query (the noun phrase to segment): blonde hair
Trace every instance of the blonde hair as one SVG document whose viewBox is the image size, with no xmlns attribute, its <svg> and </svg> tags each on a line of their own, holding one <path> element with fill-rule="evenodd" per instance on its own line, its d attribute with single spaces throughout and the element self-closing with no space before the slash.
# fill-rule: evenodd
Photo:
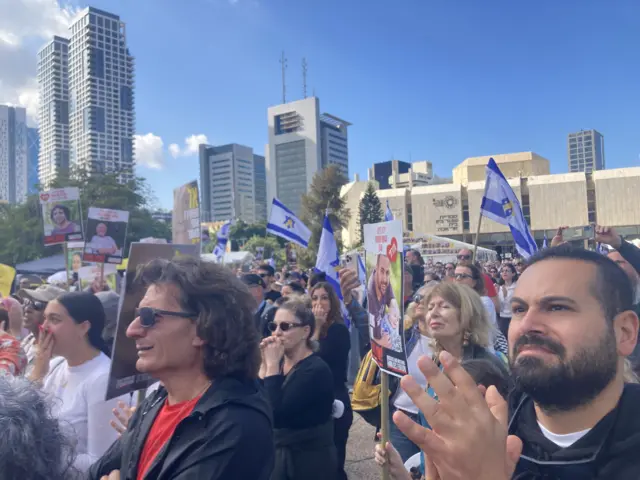
<svg viewBox="0 0 640 480">
<path fill-rule="evenodd" d="M 436 297 L 440 297 L 458 310 L 461 329 L 470 345 L 471 344 L 485 348 L 489 347 L 490 343 L 492 327 L 489 321 L 488 316 L 479 295 L 469 286 L 457 283 L 440 283 L 432 288 L 425 297 L 423 301 L 424 306 L 428 309 L 428 304 Z M 442 349 L 436 339 L 435 343 L 434 354 L 436 359 Z"/>
</svg>

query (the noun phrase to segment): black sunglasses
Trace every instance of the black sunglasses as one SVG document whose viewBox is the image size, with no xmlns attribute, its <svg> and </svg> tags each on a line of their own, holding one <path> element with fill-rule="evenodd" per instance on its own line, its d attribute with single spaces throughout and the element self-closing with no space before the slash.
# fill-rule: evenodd
<svg viewBox="0 0 640 480">
<path fill-rule="evenodd" d="M 26 308 L 32 308 L 37 311 L 43 311 L 46 309 L 47 303 L 48 302 L 44 302 L 27 300 L 24 304 L 25 309 Z"/>
<path fill-rule="evenodd" d="M 278 325 L 282 331 L 285 332 L 292 328 L 301 327 L 305 326 L 299 323 L 281 322 L 282 323 L 278 324 L 275 322 L 269 322 L 268 324 L 268 328 L 271 332 L 275 332 L 278 328 Z"/>
<path fill-rule="evenodd" d="M 416 294 L 413 298 L 413 302 L 418 303 L 419 303 L 424 299 L 424 295 L 420 294 Z"/>
<path fill-rule="evenodd" d="M 176 312 L 172 311 L 160 310 L 149 307 L 143 307 L 135 310 L 135 316 L 140 318 L 140 322 L 143 328 L 152 328 L 156 323 L 156 318 L 160 316 L 172 316 L 184 318 L 194 318 L 198 316 L 198 315 L 194 313 L 184 312 Z"/>
<path fill-rule="evenodd" d="M 457 259 L 462 260 L 467 260 L 471 258 L 471 256 L 469 255 L 459 255 L 458 254 Z"/>
<path fill-rule="evenodd" d="M 457 280 L 459 280 L 467 278 L 473 279 L 473 276 L 468 274 L 467 274 L 457 273 L 459 274 L 455 274 L 454 278 Z"/>
</svg>

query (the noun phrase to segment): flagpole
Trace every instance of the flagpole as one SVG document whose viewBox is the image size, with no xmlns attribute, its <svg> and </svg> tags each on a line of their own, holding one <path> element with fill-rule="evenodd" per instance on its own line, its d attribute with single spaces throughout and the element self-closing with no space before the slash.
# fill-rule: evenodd
<svg viewBox="0 0 640 480">
<path fill-rule="evenodd" d="M 482 210 L 480 210 L 479 215 L 478 223 L 475 235 L 474 244 L 473 255 L 472 260 L 475 262 L 477 251 L 479 235 L 483 216 L 482 214 Z"/>
</svg>

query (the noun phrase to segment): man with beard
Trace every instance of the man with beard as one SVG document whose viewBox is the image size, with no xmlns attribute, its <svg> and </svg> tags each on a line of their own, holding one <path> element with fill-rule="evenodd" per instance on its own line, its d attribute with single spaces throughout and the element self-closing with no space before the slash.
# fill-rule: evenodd
<svg viewBox="0 0 640 480">
<path fill-rule="evenodd" d="M 440 356 L 445 374 L 430 359 L 422 357 L 418 363 L 439 398 L 439 404 L 422 391 L 412 379 L 405 377 L 401 385 L 421 409 L 433 430 L 427 431 L 396 412 L 393 419 L 402 431 L 422 448 L 428 458 L 427 466 L 431 475 L 435 472 L 442 478 L 466 478 L 494 480 L 547 478 L 552 479 L 607 479 L 628 480 L 640 478 L 640 461 L 636 458 L 640 444 L 640 419 L 637 414 L 637 406 L 640 402 L 640 385 L 624 383 L 624 362 L 635 348 L 640 320 L 632 309 L 633 293 L 630 281 L 617 264 L 598 253 L 561 246 L 540 251 L 530 260 L 527 268 L 519 280 L 512 301 L 513 316 L 509 331 L 510 361 L 515 387 L 507 404 L 492 386 L 487 392 L 484 400 L 457 360 L 445 353 Z"/>
</svg>

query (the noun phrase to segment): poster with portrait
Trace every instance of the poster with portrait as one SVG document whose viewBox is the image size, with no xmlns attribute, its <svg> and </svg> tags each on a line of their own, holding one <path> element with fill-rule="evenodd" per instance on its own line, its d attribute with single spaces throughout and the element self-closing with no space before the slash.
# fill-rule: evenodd
<svg viewBox="0 0 640 480">
<path fill-rule="evenodd" d="M 195 180 L 174 190 L 174 205 L 172 219 L 172 243 L 177 244 L 200 244 L 202 234 L 200 222 L 198 183 Z"/>
<path fill-rule="evenodd" d="M 60 244 L 70 241 L 82 241 L 84 238 L 82 226 L 79 189 L 75 187 L 68 187 L 39 192 L 39 197 L 43 219 L 44 231 L 44 246 Z"/>
<path fill-rule="evenodd" d="M 94 207 L 90 207 L 88 212 L 87 229 L 87 241 L 85 244 L 83 260 L 87 262 L 118 264 L 122 262 L 129 216 L 129 212 L 125 211 L 106 209 Z"/>
<path fill-rule="evenodd" d="M 401 219 L 381 223 L 364 225 L 364 242 L 366 259 L 367 283 L 367 299 L 372 356 L 382 370 L 397 377 L 407 374 L 407 362 L 404 338 L 403 309 L 403 229 Z"/>
<path fill-rule="evenodd" d="M 135 311 L 145 294 L 145 289 L 134 282 L 138 267 L 143 265 L 155 259 L 163 259 L 170 260 L 179 256 L 199 256 L 199 245 L 153 244 L 136 243 L 131 243 L 125 277 L 121 291 L 121 299 L 114 342 L 112 359 L 106 396 L 106 400 L 138 390 L 145 389 L 156 381 L 148 375 L 140 372 L 135 368 L 138 357 L 135 340 L 126 336 L 126 331 L 135 318 Z"/>
<path fill-rule="evenodd" d="M 109 288 L 111 290 L 115 292 L 119 292 L 117 278 L 117 266 L 112 264 L 106 264 L 103 266 L 99 264 L 81 266 L 78 272 L 78 276 L 82 290 L 84 290 L 91 286 L 92 283 L 97 280 L 103 275 L 103 281 Z"/>
</svg>

